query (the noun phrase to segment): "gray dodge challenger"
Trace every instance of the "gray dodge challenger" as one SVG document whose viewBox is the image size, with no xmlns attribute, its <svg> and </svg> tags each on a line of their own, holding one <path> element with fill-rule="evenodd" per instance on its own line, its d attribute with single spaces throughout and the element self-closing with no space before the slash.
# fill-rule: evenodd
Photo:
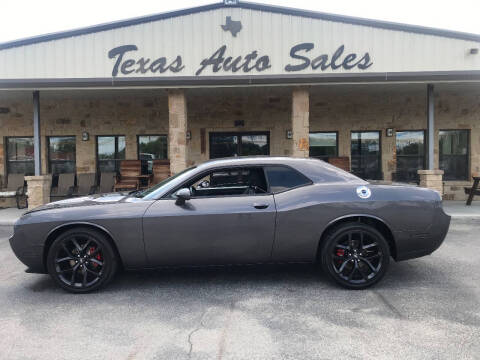
<svg viewBox="0 0 480 360">
<path fill-rule="evenodd" d="M 352 289 L 362 289 L 377 283 L 386 273 L 391 256 L 396 262 L 430 254 L 441 245 L 449 228 L 450 218 L 443 210 L 440 195 L 435 191 L 419 187 L 374 185 L 320 160 L 279 157 L 240 157 L 212 160 L 187 169 L 144 191 L 131 193 L 101 194 L 49 203 L 27 212 L 16 222 L 10 243 L 15 255 L 28 267 L 27 272 L 49 273 L 55 282 L 67 291 L 78 293 L 93 291 L 111 282 L 118 268 L 129 270 L 174 266 L 302 262 L 318 262 L 329 276 L 340 285 Z"/>
</svg>

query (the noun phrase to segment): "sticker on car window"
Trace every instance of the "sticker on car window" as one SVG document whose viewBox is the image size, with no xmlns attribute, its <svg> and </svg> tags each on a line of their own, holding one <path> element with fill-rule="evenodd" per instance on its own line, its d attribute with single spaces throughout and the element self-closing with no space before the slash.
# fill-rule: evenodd
<svg viewBox="0 0 480 360">
<path fill-rule="evenodd" d="M 363 199 L 368 199 L 371 195 L 371 191 L 368 187 L 364 186 L 358 186 L 356 190 L 358 196 Z"/>
</svg>

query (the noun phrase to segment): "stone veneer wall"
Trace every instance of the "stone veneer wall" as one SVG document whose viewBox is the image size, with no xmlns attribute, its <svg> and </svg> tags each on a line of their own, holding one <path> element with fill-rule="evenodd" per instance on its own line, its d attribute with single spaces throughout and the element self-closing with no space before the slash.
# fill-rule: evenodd
<svg viewBox="0 0 480 360">
<path fill-rule="evenodd" d="M 137 134 L 168 134 L 168 99 L 166 90 L 157 90 L 77 91 L 61 93 L 41 91 L 42 136 L 76 135 L 77 149 L 77 172 L 95 172 L 96 135 L 125 135 L 127 144 L 127 159 L 137 159 Z M 391 172 L 395 171 L 395 137 L 386 137 L 385 129 L 390 127 L 396 130 L 411 130 L 426 129 L 426 116 L 425 112 L 426 94 L 425 86 L 419 85 L 415 87 L 403 85 L 385 88 L 373 85 L 327 86 L 310 87 L 310 114 L 309 119 L 311 131 L 339 131 L 339 156 L 350 156 L 350 130 L 380 130 L 382 135 L 382 166 L 386 180 L 391 180 Z M 270 155 L 293 155 L 292 140 L 286 139 L 286 131 L 292 129 L 292 87 L 236 88 L 196 89 L 186 90 L 188 127 L 193 139 L 187 141 L 188 154 L 187 165 L 201 162 L 209 159 L 209 131 L 270 131 Z M 471 173 L 480 173 L 480 90 L 472 86 L 466 93 L 452 87 L 447 91 L 436 91 L 436 129 L 470 129 L 471 155 Z M 0 115 L 0 176 L 5 173 L 4 137 L 9 136 L 33 136 L 31 92 L 16 93 L 7 97 L 0 91 L 0 107 L 7 107 L 10 112 Z M 444 186 L 445 198 L 465 199 L 462 188 L 471 182 L 446 182 Z M 42 137 L 42 167 L 46 171 L 46 139 Z M 90 141 L 81 140 L 82 131 L 89 131 Z M 235 120 L 244 120 L 244 127 L 234 127 Z M 438 164 L 438 137 L 435 143 L 436 164 Z"/>
<path fill-rule="evenodd" d="M 143 91 L 136 94 L 132 91 L 113 91 L 109 93 L 97 91 L 75 92 L 71 95 L 62 96 L 57 93 L 53 95 L 46 91 L 40 93 L 41 112 L 42 156 L 42 170 L 45 174 L 47 167 L 47 145 L 46 136 L 63 136 L 72 135 L 76 136 L 76 164 L 78 173 L 96 172 L 96 135 L 126 135 L 126 158 L 131 159 L 137 159 L 137 135 L 146 134 L 168 134 L 168 116 L 167 95 L 164 90 L 159 90 L 148 92 Z M 0 97 L 0 107 L 8 107 L 11 111 L 6 114 L 0 114 L 0 161 L 4 166 L 0 166 L 0 176 L 5 173 L 4 137 L 9 136 L 33 136 L 32 113 L 32 101 L 30 94 L 23 96 L 18 100 L 5 101 Z M 82 141 L 82 131 L 89 132 L 89 141 Z"/>
<path fill-rule="evenodd" d="M 381 131 L 382 163 L 384 179 L 388 181 L 392 179 L 391 173 L 396 170 L 396 156 L 395 137 L 386 137 L 386 128 L 392 128 L 397 131 L 404 130 L 426 130 L 426 86 L 418 85 L 413 89 L 400 84 L 397 88 L 380 88 L 374 89 L 372 85 L 351 85 L 350 90 L 344 87 L 322 86 L 310 88 L 310 131 L 339 131 L 339 156 L 350 156 L 350 139 L 351 131 L 366 130 L 376 130 Z M 439 156 L 438 141 L 438 130 L 463 129 L 470 129 L 470 166 L 471 174 L 480 172 L 480 88 L 470 87 L 468 93 L 457 91 L 453 85 L 448 91 L 436 91 L 435 105 L 435 165 L 438 169 Z M 470 185 L 471 181 L 449 181 L 444 183 L 444 199 L 462 200 L 466 198 L 463 187 Z"/>
<path fill-rule="evenodd" d="M 209 132 L 270 131 L 270 154 L 280 156 L 291 156 L 293 147 L 292 140 L 286 139 L 286 131 L 292 128 L 291 123 L 291 88 L 240 88 L 236 89 L 228 88 L 218 89 L 187 90 L 188 122 L 188 128 L 191 132 L 191 139 L 188 143 L 189 149 L 189 158 L 188 165 L 202 162 L 209 159 Z M 235 126 L 235 121 L 244 121 L 244 126 Z"/>
</svg>

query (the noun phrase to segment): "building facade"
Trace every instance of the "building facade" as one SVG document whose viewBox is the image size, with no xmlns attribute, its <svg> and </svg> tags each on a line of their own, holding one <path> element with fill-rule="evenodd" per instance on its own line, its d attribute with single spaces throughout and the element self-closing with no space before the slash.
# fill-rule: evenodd
<svg viewBox="0 0 480 360">
<path fill-rule="evenodd" d="M 50 185 L 51 177 L 63 172 L 87 173 L 117 170 L 121 159 L 169 159 L 172 174 L 210 158 L 243 155 L 311 156 L 326 160 L 340 157 L 347 158 L 352 172 L 366 179 L 388 182 L 415 182 L 441 189 L 446 199 L 464 199 L 463 188 L 480 169 L 480 35 L 476 35 L 240 2 L 229 5 L 222 3 L 0 44 L 0 175 L 5 183 L 8 174 L 18 172 L 29 175 L 29 194 L 33 198 Z M 39 195 L 40 203 L 48 196 Z"/>
</svg>

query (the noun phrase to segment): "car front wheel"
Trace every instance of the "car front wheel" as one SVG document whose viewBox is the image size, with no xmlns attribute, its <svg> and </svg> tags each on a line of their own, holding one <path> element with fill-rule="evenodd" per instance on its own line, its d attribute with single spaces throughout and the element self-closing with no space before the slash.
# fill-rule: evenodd
<svg viewBox="0 0 480 360">
<path fill-rule="evenodd" d="M 378 282 L 385 274 L 389 265 L 390 255 L 389 246 L 383 235 L 373 227 L 362 223 L 347 223 L 341 225 L 328 233 L 322 245 L 320 256 L 323 270 L 336 282 L 345 287 L 352 289 L 364 289 Z"/>
<path fill-rule="evenodd" d="M 69 292 L 78 293 L 86 293 L 96 290 L 110 282 L 113 278 L 117 269 L 117 258 L 114 250 L 105 235 L 100 232 L 87 228 L 73 228 L 61 234 L 52 244 L 49 250 L 47 258 L 47 265 L 48 271 L 56 283 Z"/>
</svg>

